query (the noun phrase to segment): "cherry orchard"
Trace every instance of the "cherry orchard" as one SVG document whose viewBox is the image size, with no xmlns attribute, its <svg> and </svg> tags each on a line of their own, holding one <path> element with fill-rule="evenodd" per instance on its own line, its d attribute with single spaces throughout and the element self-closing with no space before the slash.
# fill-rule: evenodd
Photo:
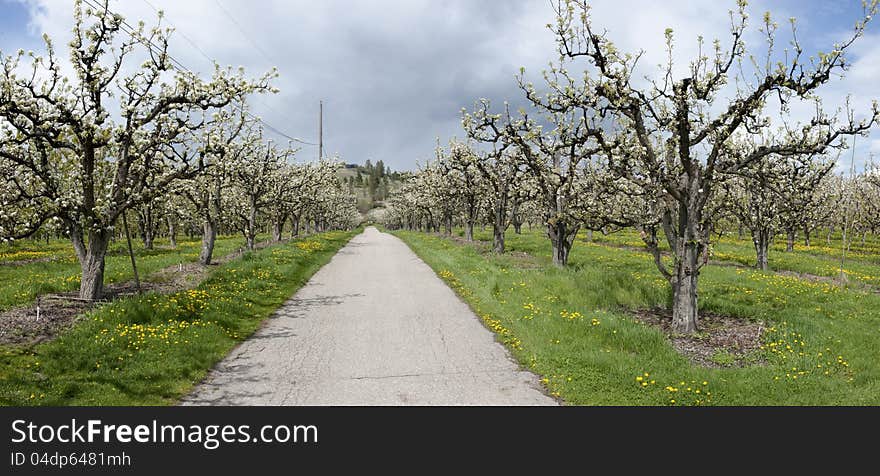
<svg viewBox="0 0 880 476">
<path fill-rule="evenodd" d="M 276 92 L 269 82 L 278 75 L 274 69 L 259 77 L 247 78 L 243 70 L 216 66 L 210 80 L 174 66 L 168 47 L 172 30 L 161 26 L 162 14 L 150 29 L 142 21 L 133 27 L 109 8 L 109 0 L 103 0 L 98 8 L 87 7 L 80 1 L 75 2 L 69 65 L 62 65 L 50 38 L 45 37 L 46 56 L 22 52 L 0 57 L 0 171 L 0 239 L 14 240 L 55 229 L 71 240 L 81 267 L 80 298 L 91 300 L 103 297 L 105 256 L 120 219 L 134 213 L 147 248 L 165 222 L 173 245 L 178 223 L 188 227 L 201 221 L 203 236 L 201 262 L 211 263 L 216 233 L 246 210 L 243 232 L 249 248 L 253 247 L 259 213 L 266 207 L 266 201 L 303 201 L 287 196 L 309 192 L 289 185 L 298 181 L 280 174 L 296 170 L 284 161 L 295 152 L 268 144 L 255 120 L 248 119 L 246 100 L 250 95 Z M 342 219 L 321 215 L 321 223 L 352 224 L 351 214 Z M 249 176 L 261 185 L 253 189 L 244 179 Z M 269 156 L 266 169 L 254 165 Z M 338 181 L 324 173 L 322 180 Z M 243 202 L 235 199 L 243 191 Z"/>
<path fill-rule="evenodd" d="M 23 52 L 3 58 L 0 110 L 2 155 L 14 192 L 5 197 L 4 209 L 17 210 L 4 217 L 1 234 L 9 239 L 32 235 L 44 221 L 57 218 L 70 236 L 82 268 L 80 298 L 96 299 L 102 296 L 105 255 L 116 220 L 127 210 L 164 192 L 174 181 L 197 174 L 206 166 L 201 152 L 185 153 L 178 151 L 206 121 L 204 112 L 223 107 L 245 94 L 270 91 L 269 80 L 277 74 L 273 71 L 256 80 L 246 80 L 242 73 L 216 67 L 213 78 L 208 82 L 189 72 L 174 69 L 167 50 L 171 30 L 157 26 L 147 30 L 143 23 L 126 35 L 124 18 L 110 12 L 106 0 L 100 10 L 84 8 L 80 1 L 75 4 L 73 39 L 69 46 L 74 77 L 64 76 L 50 39 L 46 37 L 47 57 L 29 55 L 32 64 L 26 73 L 22 71 Z M 127 59 L 138 56 L 148 58 L 132 69 Z"/>
<path fill-rule="evenodd" d="M 510 149 L 528 175 L 539 217 L 552 243 L 553 263 L 564 267 L 579 229 L 608 231 L 618 227 L 637 228 L 659 271 L 670 286 L 674 332 L 693 333 L 698 327 L 698 282 L 701 268 L 708 262 L 712 234 L 729 211 L 720 196 L 725 189 L 749 203 L 740 217 L 757 237 L 758 266 L 764 266 L 768 244 L 778 228 L 787 233 L 791 247 L 798 230 L 808 234 L 821 222 L 832 223 L 826 212 L 834 194 L 824 193 L 829 160 L 848 147 L 848 138 L 865 134 L 880 121 L 880 106 L 853 111 L 848 101 L 835 113 L 827 112 L 817 94 L 820 89 L 849 68 L 847 54 L 864 33 L 879 5 L 878 0 L 863 1 L 864 12 L 849 36 L 826 52 L 807 53 L 799 40 L 796 20 L 791 19 L 788 48 L 778 47 L 778 25 L 767 12 L 755 28 L 764 45 L 748 48 L 745 41 L 750 25 L 746 0 L 738 0 L 730 14 L 729 39 L 707 45 L 702 37 L 697 38 L 698 55 L 678 68 L 673 30 L 665 30 L 666 60 L 656 75 L 643 78 L 639 63 L 643 53 L 621 51 L 592 19 L 589 0 L 562 0 L 553 2 L 557 20 L 548 26 L 556 37 L 558 61 L 549 65 L 540 88 L 526 81 L 522 70 L 518 81 L 530 108 L 513 113 L 493 113 L 487 100 L 480 100 L 473 112 L 463 114 L 463 125 L 468 137 L 497 151 Z M 413 196 L 394 205 L 419 209 L 421 218 L 431 221 L 431 213 Z M 413 216 L 412 211 L 396 210 L 388 215 L 392 227 Z M 671 260 L 664 259 L 660 240 L 669 245 Z M 792 114 L 794 108 L 808 110 L 806 116 Z M 466 218 L 466 230 L 473 224 Z"/>
</svg>

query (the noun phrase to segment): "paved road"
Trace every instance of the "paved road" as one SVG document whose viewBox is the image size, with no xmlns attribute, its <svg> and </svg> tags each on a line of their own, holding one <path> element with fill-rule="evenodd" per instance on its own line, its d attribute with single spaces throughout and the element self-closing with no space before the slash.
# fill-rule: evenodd
<svg viewBox="0 0 880 476">
<path fill-rule="evenodd" d="M 189 405 L 553 405 L 555 401 L 541 392 L 536 375 L 520 369 L 473 313 L 401 240 L 370 227 L 351 241 L 257 332 L 222 361 L 183 403 Z"/>
</svg>

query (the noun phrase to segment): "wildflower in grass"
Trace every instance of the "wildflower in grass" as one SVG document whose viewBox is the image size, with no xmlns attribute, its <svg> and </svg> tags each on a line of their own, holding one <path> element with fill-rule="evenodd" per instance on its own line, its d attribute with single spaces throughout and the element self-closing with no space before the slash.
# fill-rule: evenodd
<svg viewBox="0 0 880 476">
<path fill-rule="evenodd" d="M 320 251 L 324 248 L 321 242 L 313 240 L 308 240 L 304 241 L 298 242 L 294 245 L 301 250 L 308 252 Z"/>
</svg>

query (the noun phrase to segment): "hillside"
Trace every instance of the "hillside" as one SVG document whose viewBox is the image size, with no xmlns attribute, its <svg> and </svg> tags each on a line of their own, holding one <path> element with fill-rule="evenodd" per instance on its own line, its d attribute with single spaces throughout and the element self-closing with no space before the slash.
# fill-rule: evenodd
<svg viewBox="0 0 880 476">
<path fill-rule="evenodd" d="M 379 161 L 374 164 L 368 159 L 363 165 L 357 164 L 346 164 L 338 170 L 338 175 L 347 187 L 349 192 L 355 194 L 358 199 L 357 209 L 365 215 L 369 210 L 384 206 L 384 201 L 396 190 L 402 185 L 403 176 L 401 172 L 393 171 L 384 165 L 383 161 Z"/>
</svg>

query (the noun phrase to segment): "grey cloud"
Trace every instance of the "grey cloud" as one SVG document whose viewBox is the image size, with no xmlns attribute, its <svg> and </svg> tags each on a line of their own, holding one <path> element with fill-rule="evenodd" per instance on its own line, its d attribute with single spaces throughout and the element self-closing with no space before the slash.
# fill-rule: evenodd
<svg viewBox="0 0 880 476">
<path fill-rule="evenodd" d="M 540 72 L 556 55 L 552 35 L 544 26 L 554 18 L 547 0 L 516 0 L 494 1 L 464 0 L 359 1 L 219 0 L 245 32 L 244 36 L 214 0 L 148 0 L 166 11 L 168 21 L 180 31 L 174 42 L 174 55 L 186 64 L 206 72 L 209 63 L 185 40 L 184 35 L 222 64 L 244 65 L 254 76 L 277 64 L 282 75 L 276 84 L 283 92 L 254 101 L 254 110 L 274 126 L 290 134 L 311 141 L 316 140 L 318 99 L 325 100 L 325 136 L 328 153 L 339 152 L 344 161 L 382 160 L 395 169 L 409 169 L 432 155 L 436 137 L 460 136 L 460 109 L 485 96 L 500 106 L 507 99 L 516 107 L 524 101 L 513 78 L 520 66 L 526 67 L 530 78 L 540 85 Z M 671 0 L 658 7 L 658 1 L 595 1 L 595 18 L 623 49 L 647 49 L 646 64 L 652 66 L 663 59 L 662 34 L 666 26 L 674 27 L 683 65 L 691 56 L 697 34 L 725 39 L 730 3 Z M 70 27 L 69 3 L 50 0 L 30 0 L 42 6 L 43 13 L 33 20 L 35 29 L 63 39 Z M 155 20 L 155 13 L 144 0 L 116 0 L 113 7 L 131 19 Z M 796 7 L 796 2 L 756 4 L 752 11 L 755 22 L 767 6 L 779 11 L 778 19 L 791 13 L 809 17 L 809 12 Z M 877 93 L 863 80 L 853 85 L 864 98 Z M 859 52 L 867 58 L 875 58 L 880 46 L 866 44 Z M 306 146 L 300 156 L 312 160 L 317 151 Z M 834 92 L 851 86 L 842 84 L 834 88 Z M 822 10 L 821 15 L 836 14 Z"/>
</svg>

